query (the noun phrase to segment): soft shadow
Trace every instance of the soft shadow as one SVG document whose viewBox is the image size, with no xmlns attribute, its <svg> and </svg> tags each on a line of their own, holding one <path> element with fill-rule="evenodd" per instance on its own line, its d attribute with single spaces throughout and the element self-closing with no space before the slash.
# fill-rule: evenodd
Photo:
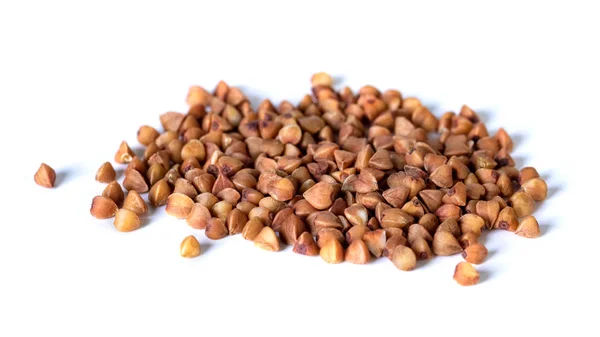
<svg viewBox="0 0 600 337">
<path fill-rule="evenodd" d="M 263 98 L 256 94 L 253 89 L 246 86 L 239 86 L 238 88 L 243 92 L 250 102 L 252 106 L 253 109 L 257 109 L 260 103 L 263 99 Z"/>
<path fill-rule="evenodd" d="M 489 271 L 485 270 L 480 270 L 479 273 L 479 284 L 483 283 L 489 280 L 491 275 Z"/>
<path fill-rule="evenodd" d="M 135 155 L 136 156 L 139 158 L 144 158 L 144 156 L 145 148 L 141 146 L 138 145 L 131 148 Z"/>
<path fill-rule="evenodd" d="M 153 217 L 158 210 L 159 209 L 152 206 L 149 206 L 147 212 L 139 217 L 141 222 L 140 228 L 144 228 L 150 224 Z"/>
<path fill-rule="evenodd" d="M 427 266 L 431 260 L 432 260 L 433 256 L 431 258 L 423 260 L 417 260 L 416 269 L 419 269 Z"/>
<path fill-rule="evenodd" d="M 440 108 L 439 104 L 432 103 L 428 103 L 424 105 L 426 106 L 425 107 L 435 114 L 441 116 L 441 114 L 445 113 L 447 111 L 441 111 L 439 110 Z"/>
<path fill-rule="evenodd" d="M 125 168 L 119 167 L 115 168 L 114 168 L 116 175 L 115 180 L 119 181 L 122 177 L 124 177 Z"/>
<path fill-rule="evenodd" d="M 55 188 L 56 187 L 60 186 L 66 182 L 68 177 L 72 174 L 73 170 L 69 169 L 61 169 L 60 171 L 56 172 L 55 184 Z"/>
<path fill-rule="evenodd" d="M 489 261 L 493 259 L 493 257 L 498 253 L 494 250 L 488 250 L 488 253 L 486 258 L 485 261 Z"/>
<path fill-rule="evenodd" d="M 486 110 L 477 110 L 476 112 L 479 116 L 480 122 L 482 122 L 487 125 L 488 125 L 491 119 L 491 116 L 494 114 L 490 111 Z M 489 135 L 493 136 L 493 134 L 491 134 Z"/>
<path fill-rule="evenodd" d="M 335 87 L 339 86 L 343 83 L 345 83 L 345 80 L 343 76 L 332 76 L 333 86 Z"/>
<path fill-rule="evenodd" d="M 515 167 L 520 168 L 524 167 L 525 163 L 525 161 L 524 157 L 516 155 L 516 156 L 513 155 L 512 157 L 515 163 Z"/>
<path fill-rule="evenodd" d="M 556 229 L 550 224 L 541 224 L 539 225 L 540 229 L 540 236 L 545 236 L 550 232 Z"/>
<path fill-rule="evenodd" d="M 559 188 L 555 186 L 552 186 L 548 188 L 547 194 L 547 198 L 552 198 L 555 194 L 559 192 L 560 190 Z"/>
<path fill-rule="evenodd" d="M 210 242 L 200 243 L 201 249 L 201 253 L 203 254 L 212 249 L 214 243 Z"/>
<path fill-rule="evenodd" d="M 522 145 L 525 141 L 527 138 L 526 136 L 520 133 L 510 133 L 509 131 L 509 135 L 511 136 L 513 142 L 514 148 L 515 149 Z"/>
</svg>

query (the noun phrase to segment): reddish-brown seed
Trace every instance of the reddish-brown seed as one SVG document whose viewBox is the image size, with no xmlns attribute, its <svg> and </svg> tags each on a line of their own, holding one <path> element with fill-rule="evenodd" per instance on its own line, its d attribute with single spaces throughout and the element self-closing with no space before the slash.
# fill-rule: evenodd
<svg viewBox="0 0 600 337">
<path fill-rule="evenodd" d="M 123 190 L 117 181 L 113 181 L 106 186 L 102 194 L 102 196 L 107 197 L 113 200 L 118 207 L 122 205 L 125 198 L 125 196 Z"/>
<path fill-rule="evenodd" d="M 116 173 L 111 163 L 109 162 L 104 162 L 98 170 L 95 177 L 96 181 L 103 183 L 109 183 L 115 180 L 116 178 Z"/>
<path fill-rule="evenodd" d="M 298 254 L 310 256 L 314 256 L 319 255 L 319 248 L 315 242 L 313 236 L 309 232 L 305 232 L 300 235 L 294 246 L 293 251 Z"/>
<path fill-rule="evenodd" d="M 38 185 L 46 188 L 50 188 L 54 187 L 56 178 L 56 174 L 53 168 L 44 163 L 42 163 L 37 171 L 34 176 L 34 180 Z"/>
<path fill-rule="evenodd" d="M 91 215 L 98 219 L 106 219 L 114 217 L 117 211 L 117 206 L 113 200 L 107 197 L 101 196 L 97 196 L 93 198 L 92 204 L 90 210 Z"/>
<path fill-rule="evenodd" d="M 469 286 L 477 284 L 479 282 L 480 278 L 479 272 L 468 262 L 461 262 L 456 265 L 453 279 L 462 286 Z"/>
</svg>

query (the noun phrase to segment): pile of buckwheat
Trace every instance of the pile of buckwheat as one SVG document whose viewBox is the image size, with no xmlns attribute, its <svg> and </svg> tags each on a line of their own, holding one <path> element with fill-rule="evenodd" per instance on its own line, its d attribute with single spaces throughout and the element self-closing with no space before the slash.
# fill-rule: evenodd
<svg viewBox="0 0 600 337">
<path fill-rule="evenodd" d="M 398 90 L 380 91 L 373 86 L 365 85 L 355 94 L 348 86 L 335 92 L 331 77 L 324 72 L 312 76 L 312 95 L 306 95 L 296 106 L 285 100 L 276 107 L 266 99 L 255 109 L 239 89 L 220 82 L 212 94 L 199 86 L 191 87 L 187 97 L 188 113 L 168 112 L 160 116 L 163 132 L 146 125 L 140 127 L 136 137 L 146 148 L 142 157 L 137 157 L 124 140 L 113 159 L 117 164 L 127 164 L 122 185 L 117 182 L 117 175 L 110 161 L 102 164 L 96 175 L 96 180 L 108 184 L 102 194 L 93 198 L 90 214 L 99 219 L 113 218 L 117 231 L 128 232 L 141 227 L 140 215 L 147 212 L 148 206 L 141 194 L 147 193 L 151 207 L 165 206 L 167 214 L 186 221 L 192 228 L 204 231 L 207 238 L 214 240 L 237 234 L 268 251 L 279 251 L 281 243 L 293 246 L 293 253 L 312 256 L 319 255 L 328 263 L 368 263 L 372 258 L 387 257 L 400 270 L 413 270 L 418 260 L 461 253 L 465 260 L 456 266 L 454 279 L 463 286 L 479 282 L 479 273 L 472 265 L 484 262 L 488 250 L 478 240 L 483 230 L 504 229 L 529 239 L 540 235 L 539 225 L 532 215 L 536 202 L 547 198 L 547 186 L 533 167 L 517 170 L 510 154 L 514 143 L 503 128 L 491 136 L 475 111 L 464 105 L 458 114 L 449 111 L 438 119 L 416 98 L 404 98 Z M 36 184 L 53 188 L 56 175 L 50 166 L 43 164 L 35 175 Z M 194 236 L 187 236 L 179 248 L 183 257 L 195 257 L 201 254 L 200 244 Z"/>
</svg>

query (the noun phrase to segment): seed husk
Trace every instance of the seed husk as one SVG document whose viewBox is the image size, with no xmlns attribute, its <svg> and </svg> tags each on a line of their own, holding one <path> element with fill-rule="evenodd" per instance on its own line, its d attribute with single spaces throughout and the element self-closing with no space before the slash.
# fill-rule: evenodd
<svg viewBox="0 0 600 337">
<path fill-rule="evenodd" d="M 245 225 L 242 231 L 242 237 L 247 240 L 254 240 L 254 239 L 260 232 L 264 226 L 260 218 L 256 217 L 251 217 Z"/>
<path fill-rule="evenodd" d="M 268 251 L 276 252 L 280 250 L 279 240 L 276 234 L 271 227 L 263 227 L 253 241 L 255 246 Z"/>
<path fill-rule="evenodd" d="M 145 202 L 138 192 L 137 194 L 135 190 L 131 190 L 133 191 L 128 192 L 123 204 L 123 208 L 131 210 L 139 216 L 147 212 L 148 208 Z"/>
<path fill-rule="evenodd" d="M 425 205 L 429 211 L 435 213 L 443 204 L 442 200 L 445 194 L 443 191 L 435 189 L 427 189 L 421 191 L 418 193 L 420 198 Z"/>
<path fill-rule="evenodd" d="M 451 204 L 445 204 L 441 206 L 436 210 L 435 214 L 439 219 L 442 222 L 448 219 L 455 219 L 455 220 L 459 219 L 462 214 L 462 210 L 458 206 Z"/>
<path fill-rule="evenodd" d="M 425 214 L 419 219 L 418 223 L 428 230 L 429 233 L 431 234 L 435 233 L 436 230 L 439 225 L 439 220 L 434 214 L 428 213 L 426 214 Z"/>
<path fill-rule="evenodd" d="M 510 202 L 518 218 L 521 218 L 532 214 L 534 210 L 535 206 L 535 202 L 533 198 L 528 194 L 523 191 L 519 191 L 514 194 L 510 197 Z"/>
<path fill-rule="evenodd" d="M 433 183 L 439 187 L 446 188 L 450 188 L 453 182 L 452 175 L 452 166 L 445 164 L 440 166 L 431 174 L 430 179 Z"/>
<path fill-rule="evenodd" d="M 460 226 L 458 224 L 457 220 L 453 219 L 448 219 L 444 221 L 437 227 L 436 232 L 443 231 L 449 232 L 450 233 L 454 236 L 456 237 L 460 236 L 461 232 Z"/>
<path fill-rule="evenodd" d="M 414 241 L 415 241 L 420 238 L 424 239 L 429 242 L 433 241 L 432 240 L 432 237 L 430 233 L 422 226 L 418 224 L 413 224 L 409 226 L 407 238 L 409 245 L 413 245 Z"/>
<path fill-rule="evenodd" d="M 211 217 L 211 213 L 207 207 L 200 203 L 195 203 L 190 213 L 186 219 L 186 223 L 191 227 L 195 229 L 205 229 L 208 221 Z"/>
<path fill-rule="evenodd" d="M 183 219 L 187 218 L 190 214 L 194 206 L 194 202 L 191 198 L 184 194 L 178 193 L 173 193 L 167 198 L 166 209 L 166 213 L 179 219 Z"/>
<path fill-rule="evenodd" d="M 401 245 L 397 245 L 394 249 L 391 259 L 394 265 L 399 269 L 404 271 L 408 271 L 413 270 L 416 266 L 416 262 L 417 258 L 414 252 L 411 248 Z"/>
<path fill-rule="evenodd" d="M 315 242 L 313 236 L 308 232 L 303 232 L 297 240 L 292 251 L 298 254 L 310 256 L 314 256 L 319 255 L 319 248 Z"/>
<path fill-rule="evenodd" d="M 283 222 L 278 230 L 281 240 L 284 244 L 294 245 L 301 234 L 307 231 L 307 227 L 302 219 L 301 219 L 293 213 L 285 218 Z"/>
<path fill-rule="evenodd" d="M 394 208 L 390 208 L 385 210 L 384 209 L 380 222 L 381 227 L 385 229 L 391 227 L 403 228 L 408 225 L 413 223 L 414 219 L 412 216 L 403 211 L 399 209 Z"/>
<path fill-rule="evenodd" d="M 122 205 L 125 198 L 125 196 L 123 190 L 117 181 L 113 181 L 106 186 L 102 194 L 102 196 L 107 197 L 113 200 L 118 207 Z"/>
<path fill-rule="evenodd" d="M 545 181 L 539 178 L 532 178 L 523 183 L 521 187 L 523 191 L 529 195 L 536 201 L 541 201 L 546 200 L 548 187 Z"/>
<path fill-rule="evenodd" d="M 371 230 L 365 225 L 357 225 L 350 227 L 346 232 L 345 236 L 346 240 L 346 242 L 351 243 L 355 240 L 358 239 L 362 239 L 365 233 L 369 232 Z"/>
<path fill-rule="evenodd" d="M 411 247 L 415 254 L 418 260 L 427 260 L 433 257 L 433 253 L 432 252 L 429 244 L 424 238 L 418 237 L 419 238 L 415 239 L 411 245 Z"/>
<path fill-rule="evenodd" d="M 403 246 L 407 244 L 406 238 L 400 235 L 388 235 L 388 233 L 386 233 L 386 235 L 387 239 L 382 252 L 382 256 L 386 257 L 390 259 L 391 259 L 393 254 L 396 247 L 403 245 Z"/>
<path fill-rule="evenodd" d="M 115 202 L 111 199 L 107 197 L 101 196 L 94 197 L 92 202 L 90 211 L 91 215 L 98 219 L 106 219 L 114 217 L 116 213 L 118 208 Z"/>
<path fill-rule="evenodd" d="M 524 217 L 520 222 L 518 227 L 515 233 L 520 236 L 528 238 L 535 238 L 540 236 L 540 230 L 538 222 L 534 216 L 529 215 Z"/>
<path fill-rule="evenodd" d="M 225 222 L 229 213 L 232 211 L 233 207 L 230 203 L 224 200 L 222 200 L 213 205 L 212 210 L 212 214 L 216 217 L 217 217 L 222 220 L 221 221 Z M 254 216 L 254 214 L 249 214 L 249 216 Z"/>
<path fill-rule="evenodd" d="M 508 206 L 501 210 L 494 224 L 494 228 L 507 230 L 512 232 L 516 231 L 519 225 L 518 219 L 516 214 L 513 208 Z"/>
<path fill-rule="evenodd" d="M 316 240 L 318 247 L 321 248 L 331 239 L 337 240 L 340 244 L 345 245 L 346 242 L 344 236 L 340 230 L 336 228 L 326 227 L 328 228 L 321 228 L 317 231 Z"/>
<path fill-rule="evenodd" d="M 469 245 L 463 250 L 462 256 L 466 261 L 472 264 L 480 264 L 484 261 L 488 254 L 488 250 L 483 244 L 479 243 L 474 243 Z"/>
<path fill-rule="evenodd" d="M 115 229 L 121 232 L 129 232 L 138 229 L 141 225 L 140 219 L 137 214 L 127 209 L 122 208 L 117 211 L 115 215 L 114 225 Z"/>
<path fill-rule="evenodd" d="M 360 204 L 356 203 L 351 205 L 344 210 L 344 214 L 346 218 L 353 226 L 366 225 L 368 221 L 368 212 L 366 208 Z"/>
<path fill-rule="evenodd" d="M 224 221 L 219 218 L 212 217 L 207 221 L 205 229 L 205 233 L 206 237 L 212 240 L 218 240 L 223 238 L 228 235 L 228 231 Z"/>
<path fill-rule="evenodd" d="M 148 198 L 151 205 L 157 207 L 166 205 L 169 196 L 172 192 L 171 187 L 165 179 L 162 179 L 155 183 L 152 187 L 149 192 Z"/>
<path fill-rule="evenodd" d="M 478 236 L 472 232 L 467 232 L 462 234 L 459 240 L 460 244 L 463 249 L 465 249 L 469 246 L 478 242 Z"/>
<path fill-rule="evenodd" d="M 398 187 L 391 188 L 383 192 L 382 195 L 386 201 L 396 208 L 400 208 L 404 205 L 406 201 L 410 191 L 408 187 L 402 186 L 396 186 Z"/>
<path fill-rule="evenodd" d="M 476 212 L 480 217 L 484 219 L 487 228 L 491 228 L 496 221 L 500 210 L 500 206 L 498 202 L 494 200 L 488 201 L 478 201 L 476 205 Z"/>
<path fill-rule="evenodd" d="M 447 256 L 457 254 L 461 252 L 462 248 L 455 236 L 451 233 L 446 231 L 437 231 L 434 235 L 433 240 L 432 249 L 434 253 L 439 256 Z"/>
<path fill-rule="evenodd" d="M 196 238 L 192 235 L 190 235 L 183 240 L 180 246 L 180 255 L 183 257 L 187 258 L 191 258 L 199 256 L 201 253 L 201 248 L 200 244 Z"/>
<path fill-rule="evenodd" d="M 483 229 L 485 225 L 485 220 L 481 217 L 475 214 L 464 214 L 459 220 L 460 227 L 462 233 L 471 232 L 475 234 L 476 236 L 480 236 Z"/>
<path fill-rule="evenodd" d="M 147 146 L 155 142 L 155 141 L 160 135 L 160 134 L 156 129 L 152 127 L 147 125 L 144 125 L 139 128 L 137 135 L 138 140 L 142 145 Z"/>
<path fill-rule="evenodd" d="M 165 130 L 173 132 L 177 132 L 178 131 L 181 124 L 185 118 L 185 115 L 181 113 L 175 112 L 169 112 L 162 114 L 160 117 L 160 121 L 162 125 Z"/>
<path fill-rule="evenodd" d="M 323 244 L 320 250 L 319 254 L 324 261 L 331 264 L 335 264 L 340 263 L 344 261 L 344 249 L 338 240 L 334 239 L 330 239 L 325 243 Z"/>
<path fill-rule="evenodd" d="M 447 204 L 451 204 L 459 206 L 465 206 L 467 199 L 467 188 L 463 182 L 457 182 L 453 187 L 449 189 L 443 197 L 442 202 Z"/>
<path fill-rule="evenodd" d="M 456 267 L 453 278 L 456 282 L 462 286 L 469 286 L 477 284 L 479 282 L 480 278 L 479 272 L 468 262 L 459 262 Z"/>
<path fill-rule="evenodd" d="M 145 193 L 149 191 L 149 188 L 144 178 L 141 173 L 136 170 L 132 170 L 125 174 L 125 178 L 123 181 L 123 187 L 129 191 L 133 190 L 139 193 Z"/>
<path fill-rule="evenodd" d="M 104 162 L 98 170 L 95 177 L 96 181 L 103 183 L 109 183 L 115 180 L 116 178 L 116 173 L 111 163 L 109 162 Z"/>
<path fill-rule="evenodd" d="M 540 176 L 538 172 L 535 168 L 531 167 L 525 167 L 519 171 L 518 177 L 519 183 L 520 185 L 524 185 L 528 180 L 536 178 L 539 178 Z"/>
<path fill-rule="evenodd" d="M 34 181 L 40 186 L 47 188 L 53 188 L 55 184 L 56 174 L 53 168 L 46 164 L 42 163 L 37 171 L 34 176 Z"/>
<path fill-rule="evenodd" d="M 322 210 L 326 209 L 332 205 L 334 198 L 334 190 L 332 186 L 324 182 L 319 182 L 313 186 L 303 193 L 303 197 L 315 208 L 318 210 Z"/>
<path fill-rule="evenodd" d="M 377 258 L 382 256 L 383 250 L 386 243 L 386 232 L 380 228 L 376 230 L 367 232 L 363 234 L 362 240 L 364 241 L 372 255 Z"/>
<path fill-rule="evenodd" d="M 354 239 L 349 245 L 345 253 L 345 261 L 355 264 L 365 264 L 369 262 L 370 256 L 368 248 L 364 241 L 360 239 Z"/>
<path fill-rule="evenodd" d="M 125 164 L 131 162 L 131 161 L 135 155 L 134 153 L 129 146 L 126 141 L 124 141 L 120 144 L 119 148 L 116 153 L 114 158 L 115 162 L 119 163 L 120 164 Z"/>
<path fill-rule="evenodd" d="M 275 200 L 282 201 L 287 201 L 291 200 L 294 196 L 296 191 L 296 187 L 293 182 L 289 179 L 285 178 L 281 178 L 274 181 L 267 185 L 267 191 Z M 310 193 L 319 193 L 314 191 Z M 327 193 L 325 190 L 323 193 Z M 333 193 L 330 194 L 333 195 Z"/>
</svg>

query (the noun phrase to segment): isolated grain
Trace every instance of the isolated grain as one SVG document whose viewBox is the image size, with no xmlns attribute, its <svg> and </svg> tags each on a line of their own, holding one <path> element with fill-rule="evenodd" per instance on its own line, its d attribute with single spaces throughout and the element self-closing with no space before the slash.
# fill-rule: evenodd
<svg viewBox="0 0 600 337">
<path fill-rule="evenodd" d="M 34 180 L 38 185 L 46 188 L 50 188 L 54 187 L 56 178 L 56 174 L 53 168 L 44 163 L 42 163 L 38 169 L 34 176 Z"/>
<path fill-rule="evenodd" d="M 479 264 L 484 261 L 488 254 L 488 250 L 483 244 L 479 243 L 474 243 L 469 245 L 463 250 L 462 257 L 468 262 L 474 264 Z"/>
<path fill-rule="evenodd" d="M 180 246 L 180 255 L 183 257 L 187 258 L 191 258 L 199 256 L 201 253 L 201 248 L 200 244 L 196 238 L 192 235 L 190 235 L 183 240 Z"/>
<path fill-rule="evenodd" d="M 463 286 L 469 286 L 477 284 L 479 282 L 480 278 L 479 272 L 468 262 L 461 262 L 456 265 L 453 279 L 459 284 Z"/>
<path fill-rule="evenodd" d="M 123 164 L 129 163 L 132 160 L 135 155 L 125 140 L 120 145 L 116 153 L 114 159 L 116 163 Z"/>
<path fill-rule="evenodd" d="M 294 252 L 301 255 L 314 256 L 319 255 L 319 248 L 314 240 L 313 236 L 308 232 L 303 232 L 299 237 L 296 242 L 294 246 L 293 251 Z"/>
</svg>

